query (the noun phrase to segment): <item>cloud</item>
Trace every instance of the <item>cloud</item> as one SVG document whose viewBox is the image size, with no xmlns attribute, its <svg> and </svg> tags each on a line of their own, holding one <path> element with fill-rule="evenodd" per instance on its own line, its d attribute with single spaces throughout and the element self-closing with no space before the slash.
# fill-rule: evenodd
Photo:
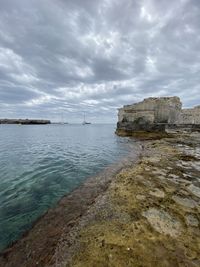
<svg viewBox="0 0 200 267">
<path fill-rule="evenodd" d="M 114 0 L 60 0 L 56 1 L 24 0 L 15 1 L 9 0 L 1 0 L 0 7 L 0 106 L 1 117 L 26 117 L 49 118 L 53 120 L 58 120 L 63 112 L 68 121 L 81 121 L 83 112 L 87 113 L 94 121 L 116 122 L 117 107 L 139 101 L 148 96 L 166 96 L 177 95 L 181 97 L 184 105 L 188 107 L 200 103 L 199 87 L 200 81 L 199 75 L 200 67 L 199 53 L 200 41 L 200 5 L 198 0 L 173 0 L 128 0 L 124 1 Z"/>
</svg>

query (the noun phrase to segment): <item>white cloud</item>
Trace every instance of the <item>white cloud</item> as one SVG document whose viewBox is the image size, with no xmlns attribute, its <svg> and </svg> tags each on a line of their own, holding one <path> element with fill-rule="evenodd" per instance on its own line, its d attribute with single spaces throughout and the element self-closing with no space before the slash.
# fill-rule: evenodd
<svg viewBox="0 0 200 267">
<path fill-rule="evenodd" d="M 14 52 L 13 50 L 6 48 L 0 47 L 0 70 L 7 73 L 7 75 L 14 79 L 17 82 L 24 83 L 28 83 L 28 84 L 39 80 L 36 76 L 35 72 L 32 67 L 25 63 L 22 57 Z"/>
</svg>

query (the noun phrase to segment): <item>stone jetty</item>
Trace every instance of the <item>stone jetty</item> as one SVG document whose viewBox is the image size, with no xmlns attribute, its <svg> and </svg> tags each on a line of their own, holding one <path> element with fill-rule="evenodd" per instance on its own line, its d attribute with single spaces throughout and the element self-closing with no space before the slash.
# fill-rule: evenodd
<svg viewBox="0 0 200 267">
<path fill-rule="evenodd" d="M 39 124 L 46 125 L 44 124 L 49 124 L 52 122 L 49 120 L 45 120 L 29 119 L 0 119 L 0 124 L 13 124 L 32 125 Z"/>
<path fill-rule="evenodd" d="M 188 131 L 200 131 L 200 106 L 188 109 L 182 109 L 182 104 L 179 97 L 162 97 L 156 98 L 152 97 L 145 99 L 141 102 L 130 105 L 126 105 L 122 108 L 119 109 L 118 118 L 117 128 L 116 133 L 120 135 L 134 135 L 134 133 L 149 132 L 158 132 L 181 131 L 187 130 Z"/>
</svg>

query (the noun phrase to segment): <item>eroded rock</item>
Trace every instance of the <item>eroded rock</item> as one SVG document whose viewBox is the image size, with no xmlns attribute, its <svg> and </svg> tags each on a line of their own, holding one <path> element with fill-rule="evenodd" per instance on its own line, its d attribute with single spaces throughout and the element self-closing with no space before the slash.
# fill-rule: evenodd
<svg viewBox="0 0 200 267">
<path fill-rule="evenodd" d="M 150 209 L 144 212 L 143 211 L 143 215 L 148 221 L 154 229 L 158 232 L 162 234 L 169 235 L 172 237 L 174 237 L 178 236 L 181 232 L 181 225 L 179 221 L 174 218 L 169 214 L 165 211 L 154 208 L 150 208 Z"/>
<path fill-rule="evenodd" d="M 156 175 L 166 176 L 166 171 L 159 169 L 152 172 L 155 176 Z"/>
<path fill-rule="evenodd" d="M 149 192 L 149 194 L 158 198 L 164 198 L 165 197 L 165 193 L 161 190 L 157 188 L 154 189 Z"/>
<path fill-rule="evenodd" d="M 141 201 L 146 199 L 147 198 L 143 195 L 138 194 L 137 196 L 136 194 L 136 198 L 137 200 L 141 200 Z"/>
<path fill-rule="evenodd" d="M 176 195 L 171 198 L 178 204 L 183 206 L 187 208 L 195 208 L 197 204 L 194 200 L 189 198 L 184 198 Z"/>
<path fill-rule="evenodd" d="M 199 221 L 198 220 L 194 215 L 190 214 L 188 215 L 187 215 L 185 219 L 186 219 L 187 226 L 188 225 L 196 227 L 199 225 Z"/>
<path fill-rule="evenodd" d="M 195 216 L 190 214 L 186 216 L 186 221 L 187 225 L 191 226 L 198 227 L 199 223 L 197 218 L 195 217 L 193 217 Z"/>
<path fill-rule="evenodd" d="M 192 184 L 187 187 L 190 192 L 194 195 L 200 198 L 200 188 L 196 186 L 195 186 Z"/>
<path fill-rule="evenodd" d="M 130 136 L 139 133 L 139 135 L 146 133 L 172 133 L 181 131 L 181 132 L 185 133 L 188 131 L 199 131 L 200 127 L 200 107 L 195 107 L 191 109 L 182 109 L 182 104 L 179 97 L 164 97 L 154 98 L 150 97 L 145 99 L 141 102 L 135 103 L 130 105 L 126 105 L 119 109 L 118 116 L 118 120 L 116 133 L 120 135 Z"/>
</svg>

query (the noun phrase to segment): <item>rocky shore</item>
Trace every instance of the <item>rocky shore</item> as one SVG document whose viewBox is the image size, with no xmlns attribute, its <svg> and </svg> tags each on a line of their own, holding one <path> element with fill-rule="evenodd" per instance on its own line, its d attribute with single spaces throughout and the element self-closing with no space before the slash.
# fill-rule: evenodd
<svg viewBox="0 0 200 267">
<path fill-rule="evenodd" d="M 61 243 L 60 250 L 58 254 L 58 266 L 88 267 L 95 266 L 138 266 L 171 266 L 200 266 L 200 156 L 200 135 L 195 133 L 188 135 L 183 135 L 157 140 L 143 141 L 143 150 L 141 156 L 136 165 L 122 170 L 111 183 L 107 191 L 102 194 L 90 208 L 85 216 L 81 221 L 70 241 L 70 245 L 66 242 Z M 63 259 L 59 255 L 66 255 Z"/>
<path fill-rule="evenodd" d="M 200 266 L 200 133 L 182 134 L 165 137 L 151 136 L 151 140 L 143 140 L 138 143 L 140 155 L 137 160 L 130 157 L 117 168 L 109 170 L 94 179 L 90 179 L 82 186 L 69 196 L 62 199 L 56 208 L 51 210 L 37 222 L 31 231 L 23 238 L 3 253 L 0 262 L 0 266 L 33 266 L 98 267 L 110 266 L 114 267 L 165 266 L 174 267 L 181 266 Z"/>
<path fill-rule="evenodd" d="M 64 241 L 70 243 L 70 237 L 83 217 L 87 214 L 88 209 L 93 206 L 98 196 L 101 196 L 108 188 L 112 180 L 120 170 L 132 165 L 136 160 L 140 152 L 140 146 L 139 143 L 134 145 L 134 150 L 125 158 L 119 162 L 106 168 L 97 176 L 88 178 L 84 183 L 70 194 L 62 198 L 55 207 L 50 209 L 40 218 L 34 223 L 33 227 L 22 236 L 22 238 L 12 244 L 0 254 L 0 267 L 17 267 L 56 266 L 57 258 L 57 251 L 60 250 L 60 243 Z M 60 260 L 63 256 L 59 256 Z"/>
</svg>

